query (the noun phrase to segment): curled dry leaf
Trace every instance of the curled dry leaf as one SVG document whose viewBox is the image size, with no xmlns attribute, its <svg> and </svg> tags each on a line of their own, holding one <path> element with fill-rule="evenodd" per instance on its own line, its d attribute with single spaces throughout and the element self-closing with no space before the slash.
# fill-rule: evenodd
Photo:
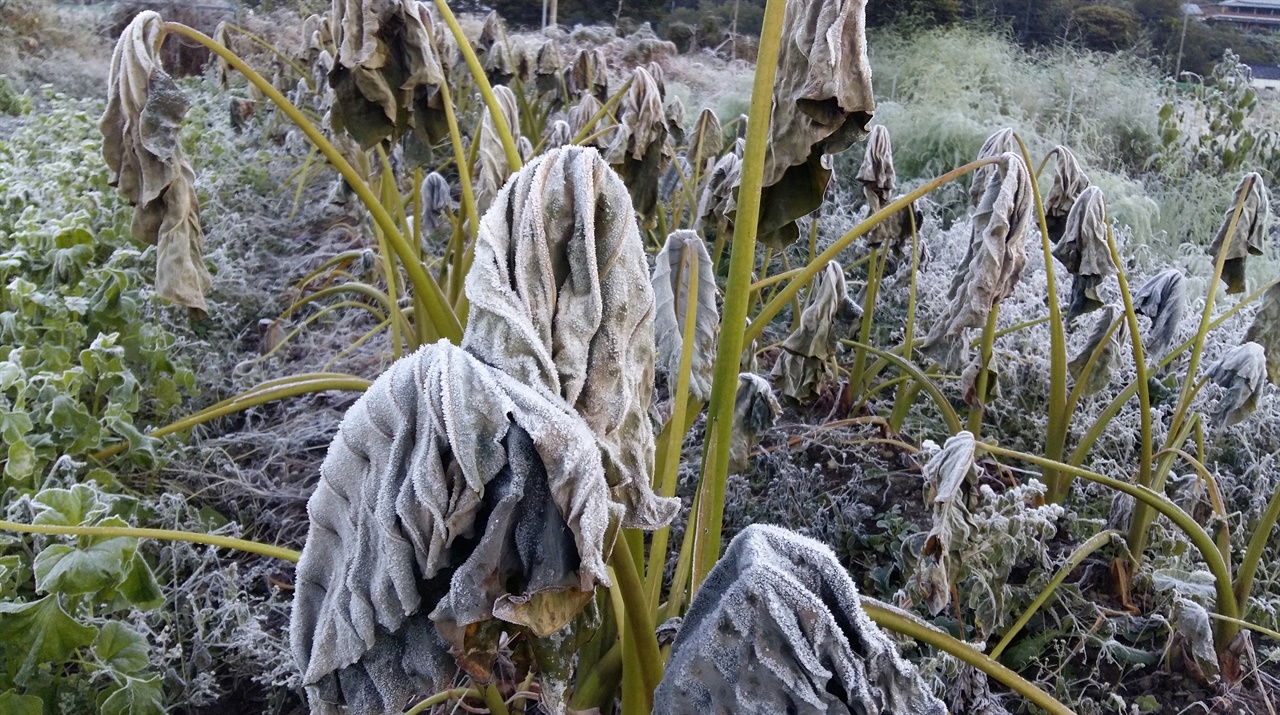
<svg viewBox="0 0 1280 715">
<path fill-rule="evenodd" d="M 841 328 L 848 328 L 860 315 L 860 308 L 848 297 L 844 273 L 840 264 L 832 260 L 817 279 L 808 304 L 801 316 L 800 325 L 784 341 L 772 374 L 779 380 L 781 393 L 796 401 L 804 402 L 821 391 L 827 377 L 827 364 L 835 351 Z"/>
<path fill-rule="evenodd" d="M 1010 715 L 997 696 L 991 692 L 988 676 L 982 671 L 966 663 L 960 663 L 956 675 L 948 681 L 945 701 L 949 712 L 970 715 Z"/>
<path fill-rule="evenodd" d="M 1214 683 L 1218 680 L 1219 668 L 1217 653 L 1214 647 L 1213 634 L 1208 613 L 1203 606 L 1187 598 L 1177 597 L 1174 603 L 1173 620 L 1175 631 L 1184 644 L 1184 649 L 1192 663 L 1206 682 Z"/>
<path fill-rule="evenodd" d="M 604 106 L 593 94 L 584 94 L 580 100 L 568 111 L 568 123 L 572 131 L 573 136 L 581 135 L 592 138 L 585 145 L 603 149 L 610 145 L 610 135 L 617 132 L 604 131 L 612 124 L 606 115 L 593 123 L 592 120 Z"/>
<path fill-rule="evenodd" d="M 695 231 L 681 230 L 670 234 L 657 256 L 652 277 L 654 296 L 654 330 L 660 368 L 667 376 L 670 389 L 674 391 L 682 357 L 687 311 L 691 299 L 697 302 L 688 395 L 699 401 L 706 402 L 710 396 L 719 324 L 719 317 L 716 298 L 717 290 L 710 257 L 703 241 Z M 690 274 L 697 272 L 696 296 L 690 296 Z"/>
<path fill-rule="evenodd" d="M 696 595 L 677 636 L 665 674 L 654 695 L 654 712 L 664 714 L 707 712 L 770 715 L 781 713 L 808 715 L 861 712 L 889 715 L 944 715 L 945 710 L 893 644 L 863 612 L 856 587 L 831 550 L 823 544 L 774 526 L 750 525 L 735 537 Z"/>
<path fill-rule="evenodd" d="M 1185 274 L 1179 269 L 1173 268 L 1156 275 L 1144 283 L 1134 296 L 1134 312 L 1151 319 L 1151 326 L 1147 341 L 1146 350 L 1150 359 L 1159 360 L 1167 354 L 1177 335 L 1178 328 L 1187 307 Z"/>
<path fill-rule="evenodd" d="M 932 614 L 937 615 L 950 604 L 952 585 L 956 582 L 960 567 L 955 556 L 965 548 L 972 530 L 971 520 L 966 503 L 966 486 L 975 470 L 976 441 L 973 434 L 967 431 L 961 431 L 947 440 L 942 449 L 933 456 L 925 467 L 923 472 L 927 501 L 932 510 L 932 526 L 925 539 L 921 552 L 922 562 L 913 579 Z"/>
<path fill-rule="evenodd" d="M 481 683 L 491 678 L 500 634 L 514 623 L 543 638 L 559 631 L 590 601 L 597 586 L 609 584 L 604 561 L 619 526 L 654 528 L 671 520 L 679 500 L 656 498 L 649 486 L 654 441 L 647 415 L 653 378 L 652 301 L 643 250 L 624 186 L 593 149 L 556 149 L 528 164 L 501 193 L 480 227 L 475 263 L 465 285 L 473 308 L 461 349 L 443 341 L 396 362 L 347 413 L 322 468 L 322 480 L 308 506 L 312 523 L 298 569 L 291 639 L 314 713 L 400 712 L 412 694 L 447 688 L 459 664 Z"/>
<path fill-rule="evenodd" d="M 484 214 L 512 172 L 502 141 L 487 106 L 483 113 L 478 159 L 479 167 L 475 180 L 475 198 L 478 212 Z M 508 127 L 517 141 L 521 138 L 517 100 L 513 92 L 505 86 L 499 85 L 492 88 Z"/>
<path fill-rule="evenodd" d="M 699 166 L 698 173 L 704 175 L 715 165 L 718 156 L 724 147 L 723 131 L 720 123 L 714 112 L 710 108 L 706 108 L 700 113 L 689 138 L 687 155 Z"/>
<path fill-rule="evenodd" d="M 1276 283 L 1267 289 L 1263 295 L 1262 302 L 1246 334 L 1246 341 L 1255 342 L 1263 347 L 1266 355 L 1267 373 L 1272 383 L 1280 386 L 1280 283 Z"/>
<path fill-rule="evenodd" d="M 863 161 L 856 177 L 862 185 L 864 197 L 868 206 L 868 217 L 882 209 L 891 202 L 895 181 L 891 142 L 887 128 L 882 125 L 875 125 L 868 139 Z M 888 244 L 897 260 L 902 258 L 905 246 L 911 237 L 913 223 L 918 228 L 923 217 L 914 204 L 897 212 L 877 224 L 867 235 L 867 243 L 875 248 Z"/>
<path fill-rule="evenodd" d="M 777 76 L 773 91 L 773 105 L 787 110 L 775 112 L 770 129 L 762 186 L 759 239 L 768 245 L 782 248 L 799 237 L 795 221 L 820 207 L 831 173 L 820 164 L 822 155 L 839 153 L 864 137 L 875 106 L 865 34 L 865 0 L 804 0 L 787 3 L 781 33 L 785 40 L 779 54 Z"/>
<path fill-rule="evenodd" d="M 484 70 L 487 78 L 491 85 L 505 85 L 520 74 L 519 49 L 517 43 L 505 39 L 492 45 L 484 57 Z"/>
<path fill-rule="evenodd" d="M 1068 364 L 1069 373 L 1077 382 L 1083 379 L 1084 383 L 1081 394 L 1088 396 L 1098 393 L 1108 385 L 1115 368 L 1121 359 L 1122 340 L 1126 332 L 1123 311 L 1112 305 L 1107 305 L 1099 316 L 1098 320 L 1081 351 Z M 1084 371 L 1095 352 L 1099 353 L 1093 368 L 1086 376 Z"/>
<path fill-rule="evenodd" d="M 1267 380 L 1267 362 L 1265 350 L 1259 343 L 1247 342 L 1230 350 L 1218 361 L 1208 368 L 1207 377 L 1223 390 L 1212 419 L 1216 427 L 1236 425 L 1255 411 L 1259 395 Z"/>
<path fill-rule="evenodd" d="M 1235 189 L 1232 202 L 1224 215 L 1223 222 L 1209 250 L 1216 262 L 1227 239 L 1237 204 L 1242 207 L 1230 239 L 1222 271 L 1222 279 L 1227 285 L 1226 293 L 1231 294 L 1245 292 L 1245 265 L 1249 255 L 1262 255 L 1264 238 L 1269 220 L 1269 196 L 1261 176 L 1254 171 L 1245 175 Z"/>
<path fill-rule="evenodd" d="M 568 122 L 562 119 L 556 119 L 548 124 L 544 137 L 544 148 L 547 150 L 558 148 L 569 144 L 573 140 L 574 133 Z"/>
<path fill-rule="evenodd" d="M 983 159 L 999 157 L 1007 153 L 1012 153 L 1021 156 L 1015 133 L 1012 128 L 1005 127 L 999 130 L 988 137 L 980 149 L 976 159 Z M 984 195 L 991 176 L 1000 171 L 996 165 L 985 165 L 975 170 L 972 174 L 972 181 L 970 190 L 971 206 L 977 208 L 980 204 Z"/>
<path fill-rule="evenodd" d="M 510 181 L 481 220 L 474 262 L 464 286 L 472 307 L 462 345 L 480 359 L 527 383 L 559 395 L 578 410 L 597 435 L 610 487 L 628 510 L 624 525 L 630 528 L 656 528 L 672 518 L 679 502 L 654 498 L 649 486 L 653 460 L 652 427 L 648 415 L 654 378 L 653 298 L 648 265 L 625 185 L 594 148 L 567 147 L 538 156 Z"/>
<path fill-rule="evenodd" d="M 741 156 L 734 153 L 727 153 L 718 160 L 704 182 L 699 203 L 697 228 L 703 230 L 705 234 L 718 236 L 721 227 L 731 235 L 733 230 L 733 217 L 736 212 L 737 187 L 740 182 L 742 163 Z"/>
<path fill-rule="evenodd" d="M 948 294 L 949 304 L 927 335 L 922 350 L 945 365 L 958 366 L 965 348 L 963 340 L 964 330 L 983 326 L 992 308 L 1013 292 L 1026 261 L 1026 236 L 1032 212 L 1033 197 L 1028 171 L 1020 156 L 1006 152 L 987 176 L 986 188 L 973 218 L 971 236 L 967 253 L 953 278 Z"/>
<path fill-rule="evenodd" d="M 335 130 L 344 130 L 365 149 L 385 139 L 394 139 L 411 130 L 429 145 L 447 136 L 448 129 L 439 88 L 445 81 L 445 70 L 432 43 L 433 22 L 425 6 L 415 0 L 334 0 L 331 21 L 338 53 L 328 80 L 334 92 L 331 122 Z"/>
<path fill-rule="evenodd" d="M 535 78 L 535 84 L 539 93 L 552 93 L 560 91 L 564 64 L 557 45 L 554 41 L 546 41 L 539 49 L 536 57 Z"/>
<path fill-rule="evenodd" d="M 202 256 L 204 239 L 194 187 L 194 173 L 184 156 L 178 140 L 180 127 L 189 105 L 184 94 L 164 70 L 153 51 L 164 21 L 156 12 L 143 11 L 125 28 L 115 47 L 108 78 L 108 104 L 99 126 L 103 135 L 103 156 L 110 171 L 110 182 L 135 208 L 131 229 L 134 239 L 157 246 L 156 290 L 160 297 L 203 313 L 207 311 L 204 294 L 212 284 Z"/>
<path fill-rule="evenodd" d="M 609 98 L 607 61 L 601 49 L 579 49 L 565 72 L 565 84 L 571 98 L 579 99 L 587 95 L 591 95 L 602 104 Z"/>
<path fill-rule="evenodd" d="M 781 413 L 781 407 L 767 379 L 753 373 L 740 373 L 738 382 L 730 450 L 730 472 L 737 473 L 744 471 L 749 464 L 751 451 L 759 441 L 762 434 L 773 427 Z"/>
<path fill-rule="evenodd" d="M 961 391 L 964 402 L 971 407 L 984 406 L 990 404 L 1000 396 L 999 380 L 1000 374 L 998 367 L 999 358 L 993 352 L 985 370 L 987 378 L 984 392 L 979 396 L 979 379 L 984 369 L 981 364 L 981 355 L 975 354 L 961 374 Z"/>
<path fill-rule="evenodd" d="M 1067 227 L 1068 216 L 1080 195 L 1090 184 L 1075 155 L 1065 145 L 1057 145 L 1048 154 L 1056 159 L 1055 169 L 1052 186 L 1044 202 L 1045 219 L 1049 238 L 1055 244 L 1061 239 Z"/>
<path fill-rule="evenodd" d="M 686 116 L 686 110 L 684 105 L 678 96 L 671 98 L 666 107 L 666 124 L 671 137 L 674 144 L 681 145 L 685 142 L 685 132 L 684 127 Z"/>
<path fill-rule="evenodd" d="M 431 172 L 423 180 L 421 201 L 422 219 L 422 232 L 425 237 L 434 233 L 441 226 L 441 218 L 452 205 L 452 192 L 447 180 L 437 172 Z"/>
<path fill-rule="evenodd" d="M 1051 253 L 1073 276 L 1071 295 L 1066 317 L 1068 322 L 1083 314 L 1096 310 L 1104 304 L 1096 291 L 1106 277 L 1117 273 L 1108 244 L 1108 231 L 1105 201 L 1102 191 L 1095 185 L 1083 190 L 1070 210 L 1061 239 Z"/>
<path fill-rule="evenodd" d="M 502 25 L 502 19 L 496 11 L 491 11 L 485 18 L 480 32 L 475 42 L 475 48 L 477 52 L 487 54 L 497 44 L 504 41 L 506 35 Z"/>
<path fill-rule="evenodd" d="M 658 184 L 667 163 L 668 154 L 665 148 L 668 132 L 661 89 L 649 71 L 638 66 L 634 71 L 629 89 L 623 98 L 618 130 L 614 132 L 609 152 L 609 161 L 623 178 L 631 194 L 633 203 L 640 216 L 650 223 L 656 222 Z"/>
</svg>

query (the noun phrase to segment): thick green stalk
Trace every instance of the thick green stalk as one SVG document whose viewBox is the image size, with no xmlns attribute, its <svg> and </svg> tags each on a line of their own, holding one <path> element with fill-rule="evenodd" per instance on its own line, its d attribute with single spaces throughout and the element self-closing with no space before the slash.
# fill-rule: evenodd
<svg viewBox="0 0 1280 715">
<path fill-rule="evenodd" d="M 300 559 L 300 552 L 248 540 L 209 534 L 165 529 L 125 527 L 73 526 L 26 524 L 0 520 L 0 530 L 28 533 L 60 535 L 139 538 L 207 544 L 275 558 L 295 563 Z"/>
<path fill-rule="evenodd" d="M 634 638 L 634 646 L 638 655 L 641 678 L 650 699 L 662 677 L 663 665 L 657 644 L 653 619 L 647 607 L 644 586 L 631 551 L 620 540 L 612 551 L 610 561 L 615 579 L 612 590 L 618 594 L 625 607 L 625 636 Z"/>
<path fill-rule="evenodd" d="M 624 95 L 629 89 L 633 80 L 628 78 L 615 94 L 609 98 L 578 133 L 572 139 L 570 143 L 574 145 L 583 145 L 588 139 L 593 139 L 605 132 L 613 129 L 612 125 L 592 134 L 592 130 L 605 116 L 610 114 L 612 110 L 620 101 Z"/>
<path fill-rule="evenodd" d="M 374 221 L 384 232 L 404 266 L 416 290 L 425 294 L 430 319 L 440 334 L 456 344 L 461 341 L 462 327 L 439 286 L 426 271 L 403 235 L 396 227 L 396 222 L 380 203 L 364 179 L 304 114 L 273 86 L 231 51 L 202 33 L 184 25 L 170 22 L 163 25 L 164 32 L 176 32 L 204 46 L 226 61 L 259 89 L 295 123 L 346 180 L 369 211 Z"/>
<path fill-rule="evenodd" d="M 1240 615 L 1246 615 L 1254 578 L 1265 548 L 1280 514 L 1280 489 L 1277 489 L 1271 497 L 1261 520 L 1255 528 L 1245 553 L 1238 568 L 1234 588 L 1234 592 L 1241 609 Z"/>
<path fill-rule="evenodd" d="M 858 342 L 869 345 L 880 282 L 888 259 L 888 249 L 873 248 L 870 254 L 871 258 L 868 269 L 868 280 L 865 290 L 863 312 L 859 333 Z M 866 352 L 864 348 L 856 348 L 854 362 L 850 371 L 849 386 L 855 396 L 860 395 L 863 387 Z M 793 319 L 799 320 L 798 312 Z"/>
<path fill-rule="evenodd" d="M 457 688 L 437 693 L 420 701 L 403 715 L 420 715 L 435 706 L 454 700 L 461 700 L 465 698 L 482 699 L 482 694 L 474 688 Z"/>
<path fill-rule="evenodd" d="M 980 345 L 979 360 L 979 369 L 976 379 L 976 393 L 975 400 L 976 404 L 972 406 L 968 416 L 967 429 L 973 434 L 976 440 L 980 438 L 982 421 L 984 413 L 984 402 L 986 398 L 989 376 L 989 368 L 994 352 L 994 345 L 999 309 L 999 304 L 992 306 L 985 324 Z"/>
<path fill-rule="evenodd" d="M 945 396 L 932 380 L 914 364 L 893 353 L 854 341 L 842 340 L 841 342 L 856 348 L 860 347 L 892 364 L 911 376 L 930 396 L 938 408 L 951 433 L 956 434 L 963 429 L 961 420 Z"/>
<path fill-rule="evenodd" d="M 730 446 L 730 436 L 742 350 L 749 342 L 744 335 L 750 296 L 751 276 L 761 204 L 761 192 L 773 100 L 773 94 L 786 0 L 767 0 L 754 81 L 734 233 L 708 417 L 708 440 L 705 448 L 709 453 L 702 479 L 707 487 L 695 522 L 690 528 L 696 528 L 691 586 L 694 594 L 719 557 Z"/>
<path fill-rule="evenodd" d="M 1138 319 L 1124 266 L 1107 217 L 1107 240 L 1112 259 L 1117 271 L 1117 278 L 1125 310 L 1136 373 L 1135 382 L 1137 383 L 1140 406 L 1140 466 L 1136 482 L 1141 486 L 1151 486 L 1153 440 L 1150 396 L 1145 353 L 1140 336 Z"/>
<path fill-rule="evenodd" d="M 912 260 L 906 320 L 903 342 L 903 357 L 908 363 L 913 359 L 911 354 L 916 316 L 919 262 L 918 229 L 916 225 L 914 212 L 908 211 L 907 215 L 910 220 Z M 912 382 L 907 382 L 899 386 L 889 422 L 891 430 L 895 433 L 899 431 L 920 388 Z M 873 365 L 871 378 L 879 373 Z"/>
</svg>

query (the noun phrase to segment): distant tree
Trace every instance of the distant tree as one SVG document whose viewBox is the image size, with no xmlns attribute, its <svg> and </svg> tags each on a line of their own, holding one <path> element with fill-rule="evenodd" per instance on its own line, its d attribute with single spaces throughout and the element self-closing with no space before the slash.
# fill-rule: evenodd
<svg viewBox="0 0 1280 715">
<path fill-rule="evenodd" d="M 1113 51 L 1130 48 L 1134 45 L 1139 33 L 1139 18 L 1132 12 L 1122 8 L 1103 5 L 1087 5 L 1078 8 L 1072 13 L 1070 21 L 1070 37 L 1079 41 L 1086 48 L 1097 51 Z"/>
<path fill-rule="evenodd" d="M 869 27 L 883 27 L 899 25 L 909 25 L 919 27 L 943 26 L 953 24 L 962 18 L 963 9 L 960 0 L 869 0 L 866 10 L 866 20 Z"/>
</svg>

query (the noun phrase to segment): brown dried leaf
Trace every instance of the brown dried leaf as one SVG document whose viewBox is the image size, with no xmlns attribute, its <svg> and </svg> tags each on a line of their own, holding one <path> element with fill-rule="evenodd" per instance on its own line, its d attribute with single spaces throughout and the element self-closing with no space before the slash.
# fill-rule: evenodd
<svg viewBox="0 0 1280 715">
<path fill-rule="evenodd" d="M 887 129 L 882 123 L 873 127 L 867 141 L 863 160 L 855 179 L 862 183 L 865 192 L 874 194 L 880 199 L 881 205 L 888 203 L 895 187 L 896 177 L 893 162 L 891 138 Z"/>
<path fill-rule="evenodd" d="M 1212 418 L 1216 427 L 1231 426 L 1241 422 L 1256 410 L 1258 397 L 1267 380 L 1267 360 L 1264 348 L 1257 343 L 1247 342 L 1230 350 L 1218 361 L 1208 368 L 1207 377 L 1224 390 Z"/>
<path fill-rule="evenodd" d="M 667 376 L 670 389 L 674 391 L 681 361 L 689 300 L 689 278 L 691 270 L 696 270 L 698 277 L 696 300 L 697 304 L 694 328 L 695 344 L 693 348 L 689 388 L 689 395 L 701 402 L 709 401 L 719 324 L 719 313 L 717 305 L 717 289 L 709 255 L 704 242 L 695 231 L 683 230 L 671 233 L 656 259 L 652 279 L 655 315 L 654 320 L 655 339 L 660 368 Z"/>
<path fill-rule="evenodd" d="M 921 553 L 922 560 L 913 579 L 914 584 L 925 596 L 930 612 L 937 616 L 951 603 L 951 591 L 961 568 L 955 557 L 967 546 L 972 530 L 971 518 L 966 503 L 966 486 L 975 472 L 976 440 L 971 432 L 961 431 L 947 440 L 942 449 L 931 457 L 923 472 L 926 500 L 932 511 L 932 526 L 925 538 Z"/>
<path fill-rule="evenodd" d="M 1267 372 L 1272 383 L 1280 386 L 1280 282 L 1269 287 L 1262 297 L 1262 305 L 1258 310 L 1246 334 L 1246 341 L 1258 343 L 1263 347 L 1266 354 Z"/>
<path fill-rule="evenodd" d="M 580 98 L 586 95 L 592 95 L 601 105 L 609 98 L 608 81 L 608 64 L 602 50 L 596 48 L 591 50 L 579 49 L 565 73 L 565 83 L 571 98 Z"/>
<path fill-rule="evenodd" d="M 740 182 L 742 163 L 741 157 L 733 153 L 727 153 L 720 158 L 705 179 L 699 203 L 696 228 L 700 230 L 710 239 L 718 237 L 718 232 L 722 229 L 732 236 L 736 206 L 737 187 Z"/>
<path fill-rule="evenodd" d="M 108 80 L 108 105 L 99 125 L 103 136 L 103 156 L 110 170 L 110 180 L 135 208 L 131 232 L 135 239 L 157 246 L 156 290 L 160 297 L 203 313 L 208 310 L 203 296 L 212 283 L 202 257 L 204 239 L 194 188 L 194 173 L 184 157 L 177 137 L 188 106 L 187 98 L 161 67 L 154 50 L 164 20 L 155 12 L 146 11 L 138 14 L 122 33 L 114 50 Z"/>
<path fill-rule="evenodd" d="M 554 93 L 560 91 L 564 64 L 557 45 L 554 41 L 547 41 L 539 48 L 536 59 L 535 76 L 536 89 L 541 93 Z"/>
<path fill-rule="evenodd" d="M 668 131 L 661 90 L 651 74 L 644 67 L 637 67 L 634 71 L 630 87 L 623 98 L 618 130 L 614 132 L 608 153 L 609 161 L 623 178 L 630 192 L 637 212 L 648 225 L 656 224 L 656 213 L 658 185 L 668 163 L 669 153 L 666 147 Z"/>
<path fill-rule="evenodd" d="M 784 341 L 772 374 L 780 380 L 780 393 L 794 400 L 804 402 L 819 392 L 825 383 L 828 360 L 832 357 L 839 337 L 837 329 L 842 323 L 847 324 L 860 313 L 859 307 L 849 299 L 843 269 L 837 261 L 831 261 L 817 279 L 808 304 L 801 316 L 800 325 Z"/>
<path fill-rule="evenodd" d="M 1074 276 L 1070 301 L 1066 316 L 1068 322 L 1083 314 L 1096 310 L 1104 305 L 1096 290 L 1106 277 L 1115 274 L 1116 270 L 1108 244 L 1105 201 L 1101 190 L 1095 186 L 1089 186 L 1081 192 L 1071 209 L 1061 239 L 1053 249 L 1052 255 Z"/>
<path fill-rule="evenodd" d="M 1269 196 L 1261 176 L 1254 171 L 1245 175 L 1235 189 L 1233 199 L 1224 216 L 1223 222 L 1209 250 L 1216 262 L 1227 238 L 1236 206 L 1244 201 L 1228 247 L 1221 278 L 1227 285 L 1226 293 L 1231 294 L 1245 292 L 1245 264 L 1249 255 L 1262 255 L 1263 243 L 1269 220 Z"/>
<path fill-rule="evenodd" d="M 764 432 L 773 427 L 781 413 L 781 407 L 768 381 L 753 373 L 740 373 L 735 403 L 730 452 L 730 473 L 742 473 L 750 463 L 751 452 Z"/>
<path fill-rule="evenodd" d="M 1044 212 L 1050 240 L 1056 244 L 1061 238 L 1066 227 L 1067 218 L 1078 197 L 1090 184 L 1088 177 L 1084 174 L 1075 155 L 1065 145 L 1057 145 L 1048 154 L 1056 158 L 1056 163 L 1053 184 L 1044 202 Z"/>
<path fill-rule="evenodd" d="M 606 114 L 592 125 L 591 121 L 604 106 L 593 94 L 584 94 L 576 105 L 568 111 L 568 123 L 572 130 L 573 137 L 585 132 L 585 136 L 594 137 L 584 145 L 605 149 L 610 145 L 611 136 L 618 131 L 604 131 L 613 124 Z"/>
</svg>

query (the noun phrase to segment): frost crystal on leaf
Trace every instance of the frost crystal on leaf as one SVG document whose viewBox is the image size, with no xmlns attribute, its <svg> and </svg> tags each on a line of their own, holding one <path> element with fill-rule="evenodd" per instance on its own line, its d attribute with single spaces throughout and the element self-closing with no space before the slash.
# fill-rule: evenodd
<svg viewBox="0 0 1280 715">
<path fill-rule="evenodd" d="M 843 269 L 837 261 L 831 261 L 817 279 L 808 304 L 801 316 L 799 327 L 786 338 L 773 369 L 773 376 L 780 381 L 780 391 L 789 398 L 803 402 L 820 392 L 825 382 L 828 362 L 834 353 L 839 335 L 836 328 L 850 323 L 860 315 L 860 308 L 849 299 Z"/>
<path fill-rule="evenodd" d="M 1174 604 L 1173 620 L 1176 634 L 1187 646 L 1188 654 L 1207 682 L 1213 683 L 1218 680 L 1219 669 L 1218 658 L 1213 643 L 1213 634 L 1208 613 L 1204 607 L 1189 599 L 1177 597 Z"/>
<path fill-rule="evenodd" d="M 1066 146 L 1057 145 L 1048 153 L 1056 159 L 1053 184 L 1044 202 L 1045 219 L 1050 241 L 1056 244 L 1062 237 L 1067 225 L 1067 218 L 1081 193 L 1090 185 L 1089 179 L 1083 172 L 1075 155 Z"/>
<path fill-rule="evenodd" d="M 607 61 L 601 49 L 579 49 L 564 74 L 566 87 L 571 97 L 578 98 L 590 95 L 599 103 L 607 101 L 609 95 L 608 86 Z"/>
<path fill-rule="evenodd" d="M 1134 311 L 1150 319 L 1151 324 L 1146 347 L 1148 358 L 1154 361 L 1161 359 L 1167 354 L 1177 335 L 1178 328 L 1187 308 L 1186 291 L 1186 277 L 1180 269 L 1173 268 L 1156 275 L 1142 285 L 1134 296 Z"/>
<path fill-rule="evenodd" d="M 730 471 L 735 472 L 742 472 L 748 465 L 752 448 L 757 444 L 761 435 L 775 424 L 781 413 L 781 408 L 767 380 L 753 373 L 740 373 L 734 411 L 734 416 L 730 452 Z"/>
<path fill-rule="evenodd" d="M 704 183 L 698 209 L 698 228 L 714 227 L 717 232 L 722 229 L 731 233 L 733 229 L 733 217 L 736 212 L 736 200 L 737 186 L 740 181 L 742 160 L 738 154 L 727 153 L 717 161 Z"/>
<path fill-rule="evenodd" d="M 695 597 L 672 647 L 668 668 L 653 697 L 655 714 L 730 713 L 745 715 L 818 715 L 859 712 L 893 715 L 944 715 L 945 709 L 889 640 L 863 612 L 855 585 L 828 546 L 774 526 L 750 525 L 734 539 Z"/>
<path fill-rule="evenodd" d="M 1218 361 L 1208 368 L 1207 375 L 1209 379 L 1224 390 L 1212 418 L 1216 427 L 1236 425 L 1255 411 L 1259 395 L 1267 380 L 1267 362 L 1265 350 L 1259 343 L 1247 342 L 1230 350 Z"/>
<path fill-rule="evenodd" d="M 154 51 L 163 22 L 159 14 L 144 10 L 124 30 L 115 47 L 108 77 L 108 104 L 99 126 L 103 135 L 103 157 L 110 171 L 110 181 L 135 208 L 131 230 L 134 239 L 157 246 L 156 290 L 160 297 L 204 313 L 207 309 L 204 294 L 212 284 L 202 256 L 204 239 L 194 187 L 194 173 L 183 155 L 178 139 L 180 125 L 190 105 L 176 83 L 164 72 Z"/>
<path fill-rule="evenodd" d="M 1124 312 L 1108 304 L 1102 312 L 1094 328 L 1081 351 L 1068 364 L 1069 373 L 1077 381 L 1083 380 L 1082 395 L 1093 395 L 1104 389 L 1110 381 L 1111 376 L 1121 356 L 1121 344 L 1127 328 L 1122 314 Z M 1086 376 L 1085 369 L 1096 351 L 1097 357 L 1092 369 Z"/>
<path fill-rule="evenodd" d="M 868 206 L 868 217 L 882 209 L 891 202 L 895 181 L 891 142 L 888 130 L 882 125 L 875 125 L 868 138 L 864 158 L 856 177 L 862 185 L 864 197 Z M 913 204 L 888 217 L 871 229 L 867 236 L 867 243 L 875 248 L 888 243 L 896 259 L 901 259 L 904 246 L 911 238 L 913 222 L 918 230 L 923 217 Z"/>
<path fill-rule="evenodd" d="M 1104 304 L 1096 291 L 1103 280 L 1117 271 L 1108 244 L 1105 200 L 1101 190 L 1094 185 L 1083 190 L 1070 210 L 1061 239 L 1051 253 L 1074 277 L 1066 318 L 1068 322 L 1081 315 L 1098 309 Z"/>
<path fill-rule="evenodd" d="M 921 554 L 927 561 L 924 567 L 917 572 L 917 583 L 931 612 L 937 616 L 950 602 L 952 585 L 957 581 L 960 568 L 954 557 L 967 543 L 972 529 L 966 503 L 965 486 L 974 472 L 976 442 L 972 432 L 962 431 L 947 440 L 941 451 L 932 457 L 924 469 L 926 500 L 932 510 L 932 526 L 925 539 Z"/>
<path fill-rule="evenodd" d="M 557 119 L 548 123 L 544 138 L 544 147 L 548 150 L 562 147 L 571 143 L 574 133 L 568 122 L 562 119 Z"/>
<path fill-rule="evenodd" d="M 1033 208 L 1033 199 L 1028 170 L 1019 155 L 1005 152 L 987 175 L 985 191 L 974 215 L 970 241 L 967 253 L 953 278 L 948 294 L 949 304 L 930 331 L 922 348 L 926 353 L 946 365 L 957 366 L 964 350 L 963 335 L 965 329 L 983 326 L 992 308 L 1013 292 L 1026 261 L 1026 236 Z"/>
<path fill-rule="evenodd" d="M 577 104 L 568 111 L 568 123 L 573 131 L 571 136 L 582 135 L 588 137 L 592 137 L 588 145 L 603 149 L 609 146 L 610 136 L 618 131 L 605 131 L 612 125 L 607 116 L 593 122 L 592 120 L 604 106 L 593 94 L 584 94 Z"/>
<path fill-rule="evenodd" d="M 1245 264 L 1249 255 L 1261 255 L 1269 217 L 1269 197 L 1261 175 L 1251 172 L 1243 177 L 1235 190 L 1231 204 L 1224 215 L 1223 222 L 1209 250 L 1216 262 L 1226 240 L 1238 204 L 1242 206 L 1228 245 L 1222 272 L 1222 279 L 1227 285 L 1226 293 L 1242 293 L 1245 289 Z"/>
<path fill-rule="evenodd" d="M 1246 341 L 1255 342 L 1263 347 L 1266 355 L 1267 373 L 1272 383 L 1280 385 L 1280 282 L 1265 290 L 1261 304 L 1246 334 Z"/>
<path fill-rule="evenodd" d="M 478 160 L 480 167 L 475 180 L 475 198 L 478 211 L 484 214 L 512 172 L 505 149 L 491 114 L 486 105 L 483 115 Z M 512 138 L 518 140 L 520 136 L 518 105 L 515 95 L 509 88 L 499 85 L 492 88 L 508 127 L 512 133 Z"/>
<path fill-rule="evenodd" d="M 785 247 L 799 236 L 795 220 L 820 207 L 831 173 L 821 165 L 822 155 L 839 153 L 864 137 L 875 106 L 865 35 L 865 0 L 799 0 L 787 3 L 782 30 L 784 42 L 779 55 L 777 77 L 773 91 L 773 105 L 787 111 L 775 111 L 770 129 L 762 186 L 759 239 L 770 246 Z"/>
<path fill-rule="evenodd" d="M 663 248 L 657 256 L 652 277 L 655 315 L 654 322 L 655 338 L 661 369 L 666 373 L 670 390 L 674 393 L 682 357 L 687 311 L 691 299 L 689 285 L 691 272 L 697 271 L 696 295 L 691 298 L 697 302 L 688 395 L 699 401 L 706 402 L 710 394 L 719 324 L 719 317 L 716 299 L 717 291 L 710 257 L 703 241 L 694 231 L 682 230 L 670 234 Z"/>
</svg>

